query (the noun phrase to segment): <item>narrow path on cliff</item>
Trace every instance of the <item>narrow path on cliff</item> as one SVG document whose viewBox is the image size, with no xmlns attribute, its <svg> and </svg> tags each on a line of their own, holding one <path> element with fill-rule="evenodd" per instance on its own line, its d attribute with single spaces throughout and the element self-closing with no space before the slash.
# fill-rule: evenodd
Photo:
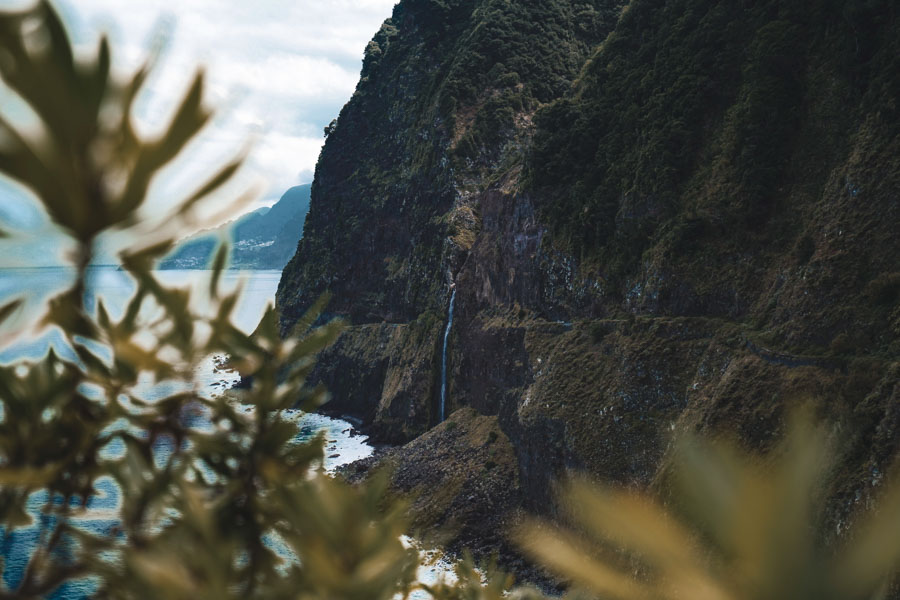
<svg viewBox="0 0 900 600">
<path fill-rule="evenodd" d="M 794 355 L 782 352 L 777 352 L 760 346 L 756 344 L 749 339 L 745 338 L 745 343 L 746 347 L 750 352 L 769 363 L 792 368 L 807 366 L 811 366 L 829 370 L 836 370 L 845 371 L 846 367 L 840 359 L 824 358 Z"/>
</svg>

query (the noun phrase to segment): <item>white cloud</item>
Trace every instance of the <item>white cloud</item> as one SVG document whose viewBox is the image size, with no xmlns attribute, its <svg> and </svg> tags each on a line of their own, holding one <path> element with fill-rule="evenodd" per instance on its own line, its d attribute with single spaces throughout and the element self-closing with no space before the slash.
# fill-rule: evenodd
<svg viewBox="0 0 900 600">
<path fill-rule="evenodd" d="M 153 132 L 164 125 L 198 65 L 206 66 L 209 103 L 219 110 L 213 123 L 190 151 L 190 166 L 153 188 L 163 206 L 179 186 L 199 181 L 200 174 L 222 158 L 240 151 L 248 137 L 256 140 L 243 182 L 262 180 L 268 183 L 266 198 L 274 199 L 290 186 L 307 180 L 314 168 L 323 139 L 322 130 L 348 100 L 358 79 L 364 47 L 389 15 L 396 0 L 258 0 L 251 2 L 233 0 L 58 0 L 54 0 L 75 39 L 85 52 L 94 47 L 101 32 L 110 33 L 117 70 L 130 73 L 144 58 L 156 32 L 170 30 L 161 63 L 139 105 L 142 131 Z M 31 5 L 31 0 L 0 0 L 0 10 Z"/>
</svg>

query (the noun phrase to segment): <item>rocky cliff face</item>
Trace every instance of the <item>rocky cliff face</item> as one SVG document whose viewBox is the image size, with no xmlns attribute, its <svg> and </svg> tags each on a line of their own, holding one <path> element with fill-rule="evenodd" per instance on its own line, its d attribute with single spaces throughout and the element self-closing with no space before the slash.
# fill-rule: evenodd
<svg viewBox="0 0 900 600">
<path fill-rule="evenodd" d="M 897 9 L 891 2 L 831 1 L 805 7 L 704 0 L 614 2 L 610 0 L 521 3 L 498 0 L 404 0 L 368 46 L 359 87 L 331 130 L 318 166 L 304 236 L 282 279 L 277 298 L 285 332 L 321 292 L 335 294 L 328 311 L 351 320 L 346 334 L 321 357 L 315 374 L 334 394 L 330 409 L 359 416 L 391 442 L 409 441 L 437 424 L 441 341 L 452 284 L 457 291 L 455 320 L 449 343 L 449 409 L 468 407 L 495 420 L 512 449 L 521 505 L 551 513 L 553 480 L 572 470 L 627 484 L 650 485 L 660 476 L 672 432 L 700 428 L 735 432 L 756 448 L 777 438 L 785 411 L 810 400 L 846 443 L 845 463 L 832 484 L 831 523 L 839 525 L 857 503 L 866 501 L 897 455 L 900 357 L 900 41 Z"/>
<path fill-rule="evenodd" d="M 488 181 L 500 177 L 516 180 L 530 133 L 530 118 L 539 105 L 564 94 L 592 49 L 613 27 L 620 6 L 615 3 L 578 3 L 438 2 L 419 0 L 400 3 L 368 46 L 358 89 L 330 131 L 315 174 L 312 205 L 296 255 L 285 269 L 277 297 L 285 331 L 326 290 L 334 295 L 328 311 L 349 318 L 353 327 L 320 363 L 320 375 L 335 395 L 332 408 L 368 416 L 384 436 L 393 440 L 410 439 L 437 422 L 434 366 L 451 287 L 480 231 L 479 203 Z M 354 365 L 353 374 L 334 367 Z M 405 359 L 398 359 L 397 348 L 403 348 Z"/>
</svg>

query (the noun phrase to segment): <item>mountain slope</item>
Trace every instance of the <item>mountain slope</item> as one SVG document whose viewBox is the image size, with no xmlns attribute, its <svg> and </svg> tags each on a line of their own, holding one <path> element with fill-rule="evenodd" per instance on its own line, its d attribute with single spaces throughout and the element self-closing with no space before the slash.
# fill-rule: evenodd
<svg viewBox="0 0 900 600">
<path fill-rule="evenodd" d="M 310 212 L 306 237 L 287 270 L 279 303 L 287 323 L 296 317 L 327 288 L 334 292 L 333 309 L 352 316 L 355 322 L 408 321 L 428 310 L 442 311 L 449 279 L 446 269 L 458 250 L 444 246 L 448 226 L 469 227 L 474 215 L 458 198 L 469 193 L 465 180 L 472 178 L 471 192 L 477 192 L 478 183 L 506 157 L 518 154 L 523 142 L 515 116 L 564 93 L 593 46 L 614 24 L 618 3 L 564 1 L 528 3 L 414 0 L 400 3 L 367 47 L 360 80 L 353 97 L 343 109 L 322 152 L 313 185 L 314 206 Z M 465 239 L 452 239 L 450 245 L 465 246 Z"/>
<path fill-rule="evenodd" d="M 208 267 L 220 239 L 226 238 L 232 245 L 231 268 L 254 269 L 282 269 L 291 257 L 302 234 L 305 218 L 309 209 L 310 195 L 310 184 L 290 188 L 272 207 L 259 209 L 245 215 L 214 230 L 202 232 L 183 242 L 159 266 L 164 269 L 202 269 Z"/>
<path fill-rule="evenodd" d="M 524 507 L 553 513 L 552 482 L 572 470 L 631 485 L 650 485 L 662 478 L 672 431 L 700 429 L 735 432 L 751 447 L 765 448 L 778 436 L 785 412 L 809 400 L 843 437 L 845 459 L 830 485 L 829 532 L 877 490 L 872 473 L 882 473 L 898 458 L 900 405 L 900 196 L 900 25 L 895 4 L 886 1 L 834 0 L 802 6 L 770 0 L 748 3 L 708 0 L 635 0 L 631 2 L 556 0 L 535 6 L 498 0 L 403 0 L 368 47 L 359 86 L 330 134 L 318 164 L 305 236 L 284 273 L 277 298 L 285 332 L 319 293 L 334 292 L 330 312 L 348 317 L 353 325 L 321 356 L 313 379 L 326 383 L 335 397 L 326 409 L 361 416 L 383 439 L 406 442 L 438 424 L 443 338 L 452 290 L 456 290 L 453 325 L 447 343 L 449 412 L 466 406 L 495 419 L 514 449 L 516 477 Z"/>
</svg>

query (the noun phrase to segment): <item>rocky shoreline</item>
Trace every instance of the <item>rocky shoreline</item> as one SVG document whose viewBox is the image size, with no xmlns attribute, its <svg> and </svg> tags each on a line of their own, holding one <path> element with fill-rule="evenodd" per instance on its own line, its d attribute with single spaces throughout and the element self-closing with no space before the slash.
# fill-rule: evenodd
<svg viewBox="0 0 900 600">
<path fill-rule="evenodd" d="M 471 408 L 461 408 L 427 433 L 402 446 L 378 445 L 371 456 L 338 468 L 336 474 L 352 483 L 360 482 L 385 469 L 390 475 L 390 493 L 396 499 L 408 503 L 413 530 L 409 533 L 428 547 L 439 547 L 449 555 L 459 557 L 464 550 L 472 552 L 476 559 L 485 560 L 496 557 L 501 568 L 514 574 L 520 580 L 554 592 L 558 587 L 545 572 L 536 568 L 522 556 L 508 536 L 520 523 L 525 514 L 522 510 L 522 491 L 513 447 L 494 417 L 480 415 Z"/>
</svg>

